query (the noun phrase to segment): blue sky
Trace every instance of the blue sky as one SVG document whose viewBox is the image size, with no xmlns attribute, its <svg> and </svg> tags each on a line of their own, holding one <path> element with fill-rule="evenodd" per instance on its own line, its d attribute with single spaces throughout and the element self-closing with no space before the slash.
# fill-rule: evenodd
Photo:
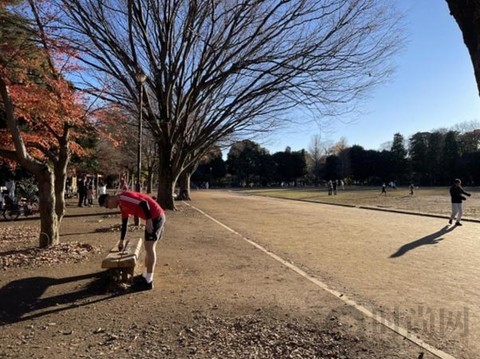
<svg viewBox="0 0 480 359">
<path fill-rule="evenodd" d="M 329 120 L 329 129 L 322 131 L 316 124 L 301 128 L 289 129 L 273 134 L 267 140 L 258 141 L 272 153 L 284 150 L 286 146 L 290 146 L 292 150 L 309 149 L 313 134 L 321 134 L 322 140 L 336 142 L 344 136 L 349 146 L 357 144 L 367 149 L 378 150 L 384 142 L 392 141 L 394 134 L 399 132 L 407 139 L 416 132 L 451 127 L 459 123 L 480 120 L 480 101 L 471 62 L 459 28 L 449 11 L 445 0 L 397 0 L 399 8 L 406 14 L 406 28 L 408 41 L 405 48 L 395 58 L 396 72 L 390 80 L 376 89 L 364 105 L 363 113 L 351 123 L 347 120 Z"/>
</svg>

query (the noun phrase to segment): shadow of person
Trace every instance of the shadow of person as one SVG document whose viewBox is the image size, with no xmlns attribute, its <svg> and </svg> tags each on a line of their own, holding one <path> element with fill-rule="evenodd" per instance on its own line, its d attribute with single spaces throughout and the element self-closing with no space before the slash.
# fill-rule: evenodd
<svg viewBox="0 0 480 359">
<path fill-rule="evenodd" d="M 62 278 L 36 277 L 32 277 L 15 280 L 10 282 L 0 289 L 0 326 L 35 318 L 51 313 L 79 307 L 79 306 L 92 304 L 119 295 L 119 293 L 112 294 L 108 294 L 106 290 L 107 282 L 104 272 L 98 272 L 87 274 Z M 48 288 L 54 286 L 76 281 L 89 280 L 90 280 L 86 285 L 81 287 L 78 291 L 66 293 L 45 298 L 41 298 Z M 96 296 L 101 296 L 94 300 L 89 300 Z"/>
<path fill-rule="evenodd" d="M 445 226 L 436 232 L 409 243 L 406 244 L 399 248 L 396 252 L 392 254 L 389 258 L 395 258 L 399 257 L 416 248 L 425 245 L 430 245 L 439 243 L 439 242 L 444 239 L 440 237 L 453 230 L 456 226 Z"/>
</svg>

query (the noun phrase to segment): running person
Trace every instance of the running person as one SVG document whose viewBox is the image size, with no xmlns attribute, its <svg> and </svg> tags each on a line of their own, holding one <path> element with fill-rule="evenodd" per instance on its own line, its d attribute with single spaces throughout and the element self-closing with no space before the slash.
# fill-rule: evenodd
<svg viewBox="0 0 480 359">
<path fill-rule="evenodd" d="M 135 283 L 139 290 L 146 290 L 153 289 L 153 278 L 156 261 L 156 242 L 162 238 L 165 221 L 165 212 L 157 202 L 149 196 L 143 193 L 126 191 L 116 195 L 101 194 L 98 200 L 100 206 L 110 209 L 120 208 L 122 220 L 121 235 L 118 245 L 119 251 L 123 250 L 125 237 L 127 232 L 129 216 L 136 216 L 145 220 L 145 271 Z"/>
<path fill-rule="evenodd" d="M 381 188 L 381 192 L 380 195 L 384 194 L 386 197 L 387 193 L 386 189 L 386 185 L 387 184 L 383 183 Z"/>
</svg>

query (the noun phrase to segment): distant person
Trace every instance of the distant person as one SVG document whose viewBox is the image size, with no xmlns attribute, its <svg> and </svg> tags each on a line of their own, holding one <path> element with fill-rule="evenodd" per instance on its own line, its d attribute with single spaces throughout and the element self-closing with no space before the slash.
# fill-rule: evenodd
<svg viewBox="0 0 480 359">
<path fill-rule="evenodd" d="M 461 179 L 455 179 L 453 184 L 450 188 L 450 193 L 452 206 L 452 210 L 449 222 L 450 225 L 455 218 L 456 215 L 456 221 L 455 226 L 462 226 L 461 221 L 463 212 L 462 205 L 462 201 L 467 200 L 463 195 L 470 197 L 472 194 L 465 192 L 461 186 Z"/>
<path fill-rule="evenodd" d="M 384 194 L 386 196 L 387 194 L 385 181 L 382 185 L 381 191 L 380 195 Z"/>
<path fill-rule="evenodd" d="M 327 185 L 328 187 L 328 195 L 332 195 L 333 191 L 333 182 L 330 180 L 329 180 Z"/>
<path fill-rule="evenodd" d="M 397 189 L 396 184 L 396 182 L 395 181 L 391 181 L 388 183 L 388 187 L 392 188 L 393 189 Z"/>
<path fill-rule="evenodd" d="M 78 207 L 83 207 L 86 200 L 87 184 L 87 177 L 85 176 L 81 176 L 83 177 L 80 177 L 77 183 L 78 199 L 79 199 L 78 203 Z"/>
<path fill-rule="evenodd" d="M 101 182 L 100 181 L 98 188 L 98 196 L 102 195 L 103 194 L 107 194 L 107 187 L 105 183 Z"/>
<path fill-rule="evenodd" d="M 413 196 L 414 194 L 414 185 L 412 182 L 409 186 L 410 191 L 410 195 Z"/>
<path fill-rule="evenodd" d="M 8 192 L 8 196 L 12 199 L 16 198 L 15 197 L 15 193 L 16 187 L 15 181 L 12 179 L 6 183 L 7 190 Z"/>
<path fill-rule="evenodd" d="M 334 180 L 332 184 L 333 188 L 333 194 L 336 195 L 337 193 L 337 180 Z"/>
<path fill-rule="evenodd" d="M 156 261 L 156 242 L 162 238 L 165 221 L 165 215 L 164 211 L 158 203 L 151 197 L 143 193 L 126 191 L 115 195 L 102 194 L 98 199 L 99 205 L 108 209 L 120 208 L 122 221 L 121 236 L 118 245 L 119 252 L 125 248 L 124 242 L 128 226 L 128 222 L 129 216 L 136 216 L 145 220 L 145 232 L 144 237 L 145 253 L 145 272 L 141 275 L 135 278 L 134 286 L 139 290 L 148 290 L 153 289 L 153 278 Z"/>
<path fill-rule="evenodd" d="M 121 175 L 120 179 L 118 184 L 117 193 L 122 193 L 120 192 L 128 191 L 129 187 L 128 188 L 128 183 L 125 177 L 125 175 Z"/>
<path fill-rule="evenodd" d="M 87 193 L 88 195 L 88 190 L 91 184 L 91 181 L 90 181 L 87 176 L 85 179 L 85 190 L 84 201 L 83 205 L 86 206 L 88 205 L 88 200 Z"/>
<path fill-rule="evenodd" d="M 94 192 L 93 185 L 91 184 L 89 184 L 87 189 L 86 196 L 87 201 L 88 205 L 88 206 L 92 207 L 93 206 Z"/>
</svg>

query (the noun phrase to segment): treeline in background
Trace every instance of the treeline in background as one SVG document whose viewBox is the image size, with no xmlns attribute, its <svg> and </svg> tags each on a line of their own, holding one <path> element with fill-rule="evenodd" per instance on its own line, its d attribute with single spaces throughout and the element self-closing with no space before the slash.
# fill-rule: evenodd
<svg viewBox="0 0 480 359">
<path fill-rule="evenodd" d="M 418 186 L 434 186 L 449 185 L 454 178 L 461 178 L 465 185 L 474 185 L 480 182 L 480 130 L 465 132 L 440 130 L 432 132 L 419 132 L 406 139 L 399 133 L 395 134 L 389 148 L 381 150 L 367 150 L 359 145 L 347 146 L 345 140 L 341 140 L 333 146 L 325 147 L 318 138 L 314 138 L 309 150 L 293 151 L 288 147 L 283 151 L 270 154 L 268 150 L 257 143 L 247 140 L 235 143 L 229 150 L 225 161 L 219 149 L 212 150 L 201 162 L 191 178 L 193 186 L 201 187 L 208 183 L 208 186 L 225 187 L 278 186 L 321 185 L 330 180 L 342 180 L 347 184 L 375 185 L 393 181 L 398 185 L 406 185 L 413 183 Z"/>
</svg>

